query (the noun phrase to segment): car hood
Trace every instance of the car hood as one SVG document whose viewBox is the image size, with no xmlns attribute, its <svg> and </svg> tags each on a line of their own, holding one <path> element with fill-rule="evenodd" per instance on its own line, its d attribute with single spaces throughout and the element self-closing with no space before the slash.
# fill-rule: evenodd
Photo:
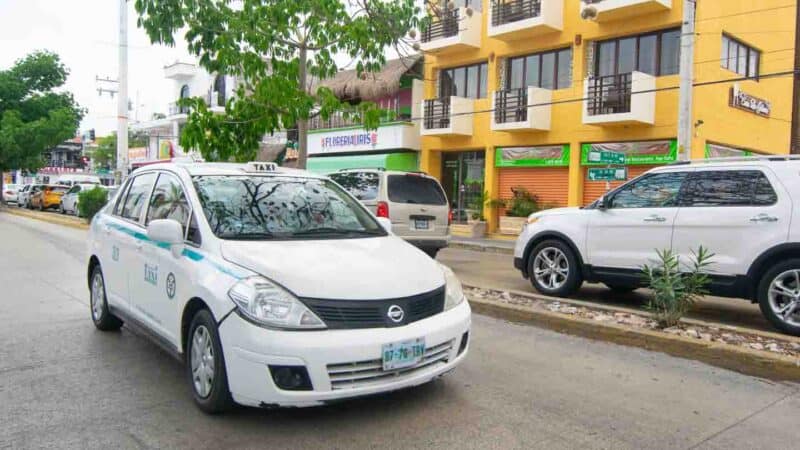
<svg viewBox="0 0 800 450">
<path fill-rule="evenodd" d="M 564 207 L 560 208 L 556 208 L 544 210 L 536 213 L 531 216 L 535 217 L 542 217 L 562 215 L 567 215 L 579 213 L 582 209 L 578 207 Z"/>
<path fill-rule="evenodd" d="M 445 285 L 444 275 L 438 263 L 419 250 L 395 236 L 352 239 L 309 240 L 299 241 L 222 241 L 221 248 L 223 257 L 227 260 L 264 276 L 282 285 L 299 297 L 352 300 L 369 300 L 407 297 L 434 290 Z"/>
</svg>

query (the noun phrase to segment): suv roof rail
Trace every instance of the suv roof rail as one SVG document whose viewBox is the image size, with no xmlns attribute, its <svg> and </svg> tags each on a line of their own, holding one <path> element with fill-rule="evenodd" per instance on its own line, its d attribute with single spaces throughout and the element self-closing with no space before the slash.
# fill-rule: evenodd
<svg viewBox="0 0 800 450">
<path fill-rule="evenodd" d="M 687 161 L 679 161 L 671 163 L 670 165 L 684 165 L 709 163 L 730 162 L 770 161 L 800 161 L 800 155 L 754 155 L 750 156 L 720 157 L 712 158 L 698 159 Z"/>
<path fill-rule="evenodd" d="M 340 172 L 348 171 L 353 170 L 371 170 L 386 171 L 386 168 L 380 167 L 354 167 L 350 168 L 344 168 L 337 170 Z"/>
</svg>

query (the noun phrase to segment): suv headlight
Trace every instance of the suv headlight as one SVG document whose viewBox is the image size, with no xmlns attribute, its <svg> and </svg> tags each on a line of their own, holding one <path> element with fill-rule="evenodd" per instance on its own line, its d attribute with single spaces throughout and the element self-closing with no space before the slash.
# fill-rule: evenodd
<svg viewBox="0 0 800 450">
<path fill-rule="evenodd" d="M 270 327 L 289 329 L 321 329 L 326 328 L 325 323 L 289 292 L 263 277 L 259 276 L 254 276 L 239 281 L 229 290 L 228 295 L 234 302 L 242 314 L 254 322 Z"/>
<path fill-rule="evenodd" d="M 445 276 L 446 283 L 445 302 L 444 309 L 445 311 L 451 309 L 461 303 L 462 303 L 465 298 L 460 280 L 449 267 L 439 264 Z"/>
</svg>

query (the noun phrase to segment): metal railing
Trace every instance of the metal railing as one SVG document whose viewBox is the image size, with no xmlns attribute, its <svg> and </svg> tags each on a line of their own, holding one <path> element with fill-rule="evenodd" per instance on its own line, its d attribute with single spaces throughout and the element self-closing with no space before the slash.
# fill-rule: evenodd
<svg viewBox="0 0 800 450">
<path fill-rule="evenodd" d="M 331 129 L 348 127 L 363 126 L 363 121 L 356 118 L 351 115 L 347 115 L 337 112 L 325 119 L 320 116 L 313 117 L 309 120 L 308 125 L 309 130 Z M 405 112 L 401 111 L 401 107 L 399 102 L 395 101 L 393 106 L 389 108 L 381 108 L 382 115 L 380 119 L 380 124 L 391 122 L 411 121 L 411 118 L 407 111 Z"/>
<path fill-rule="evenodd" d="M 495 108 L 494 113 L 495 123 L 500 124 L 518 122 L 523 122 L 527 120 L 527 102 L 528 98 L 527 93 L 527 88 L 518 88 L 499 91 L 495 91 Z"/>
<path fill-rule="evenodd" d="M 451 108 L 451 104 L 449 96 L 444 98 L 425 100 L 424 117 L 423 121 L 425 129 L 440 129 L 449 128 L 451 120 L 450 116 Z"/>
<path fill-rule="evenodd" d="M 496 0 L 492 5 L 492 25 L 497 26 L 540 16 L 541 12 L 541 0 Z"/>
<path fill-rule="evenodd" d="M 441 39 L 456 36 L 459 31 L 459 9 L 452 9 L 454 10 L 444 11 L 441 16 L 432 20 L 427 26 L 423 28 L 421 39 L 423 43 L 427 43 L 437 39 Z"/>
<path fill-rule="evenodd" d="M 632 82 L 632 73 L 619 74 L 599 77 L 590 79 L 587 94 L 587 100 L 588 104 L 587 111 L 590 116 L 611 114 L 626 113 L 631 112 Z"/>
</svg>

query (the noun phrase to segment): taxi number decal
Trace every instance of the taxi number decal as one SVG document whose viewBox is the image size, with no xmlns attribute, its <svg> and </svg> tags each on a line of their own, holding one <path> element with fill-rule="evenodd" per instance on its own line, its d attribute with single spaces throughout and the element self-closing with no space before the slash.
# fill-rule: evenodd
<svg viewBox="0 0 800 450">
<path fill-rule="evenodd" d="M 145 281 L 153 285 L 157 285 L 158 275 L 158 266 L 151 266 L 145 263 L 144 270 L 144 275 Z"/>
<path fill-rule="evenodd" d="M 112 246 L 112 260 L 115 261 L 119 261 L 119 248 L 116 246 Z"/>
</svg>

